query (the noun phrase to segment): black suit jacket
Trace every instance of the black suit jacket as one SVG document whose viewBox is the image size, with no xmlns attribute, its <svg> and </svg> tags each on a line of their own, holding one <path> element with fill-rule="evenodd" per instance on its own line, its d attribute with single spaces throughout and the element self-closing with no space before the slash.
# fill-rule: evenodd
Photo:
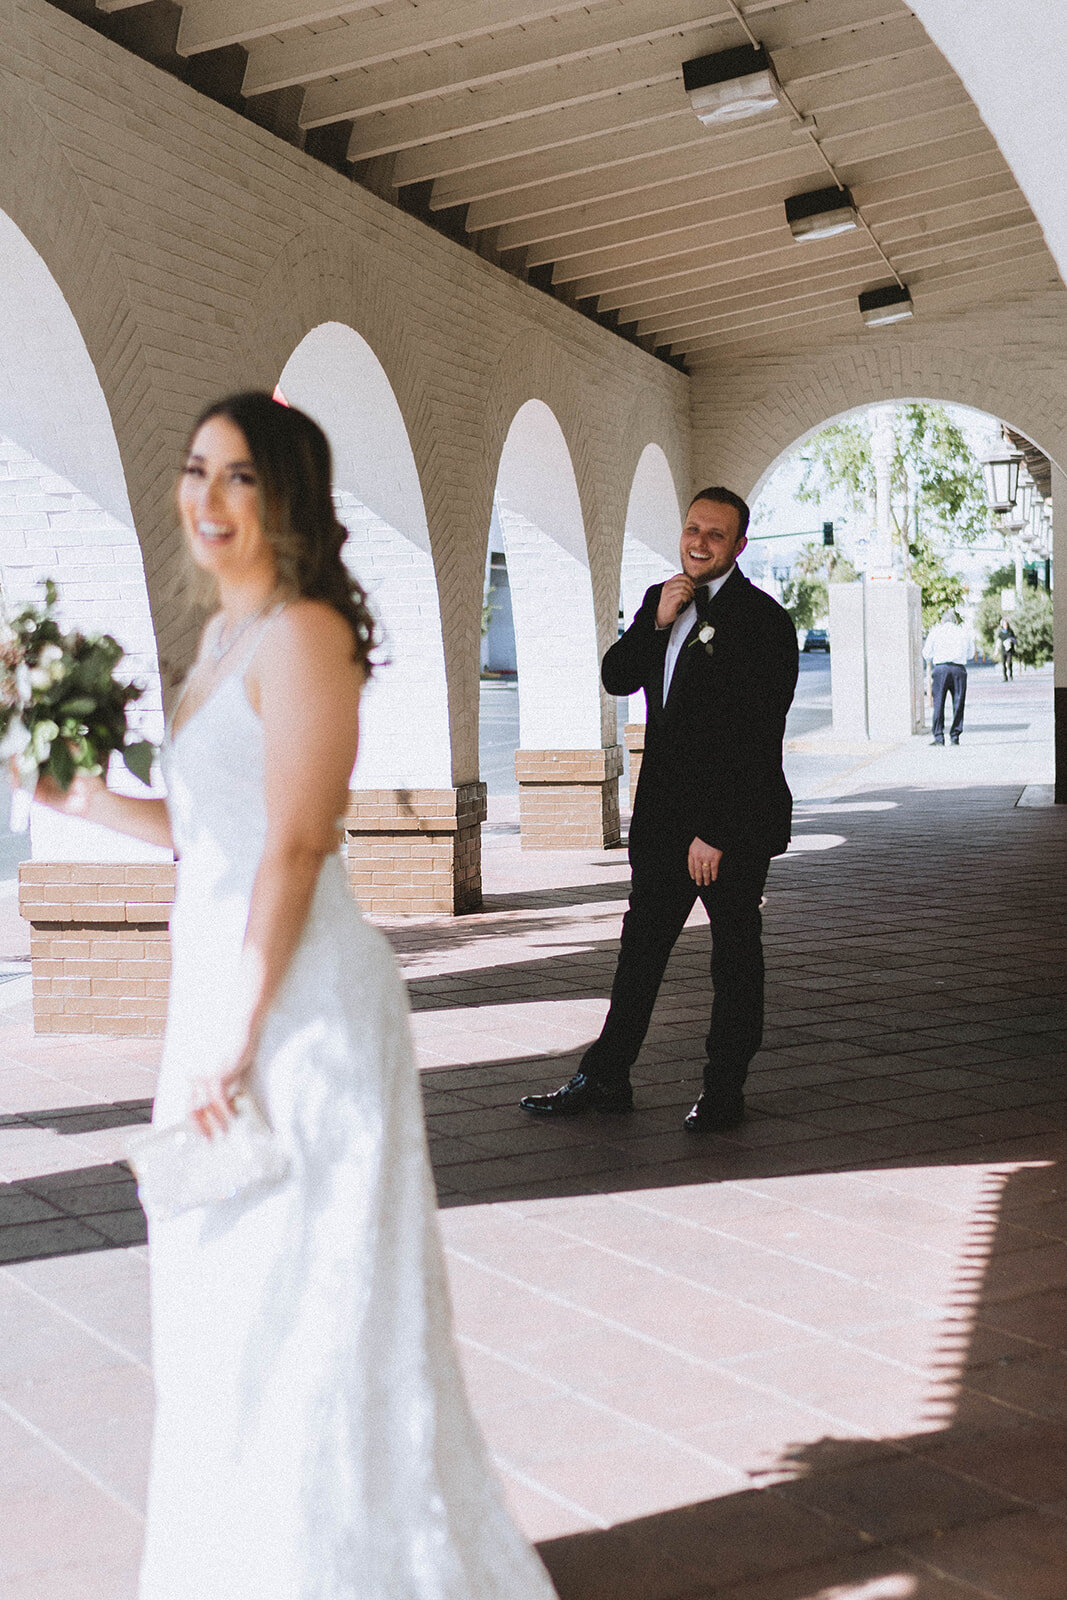
<svg viewBox="0 0 1067 1600">
<path fill-rule="evenodd" d="M 799 675 L 796 629 L 784 609 L 735 569 L 706 609 L 706 618 L 715 631 L 710 654 L 696 636 L 703 622 L 698 618 L 678 657 L 665 706 L 662 693 L 664 663 L 671 629 L 657 630 L 654 622 L 662 585 L 650 587 L 630 628 L 606 654 L 601 667 L 604 686 L 615 696 L 644 690 L 648 706 L 645 744 L 630 831 L 630 857 L 648 860 L 687 852 L 694 836 L 723 851 L 766 857 L 784 852 L 790 839 L 792 798 L 781 767 L 785 721 Z"/>
</svg>

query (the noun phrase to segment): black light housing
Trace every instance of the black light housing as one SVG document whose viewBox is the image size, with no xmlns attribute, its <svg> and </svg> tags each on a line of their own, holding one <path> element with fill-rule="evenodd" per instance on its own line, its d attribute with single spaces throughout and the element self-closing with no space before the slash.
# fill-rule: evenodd
<svg viewBox="0 0 1067 1600">
<path fill-rule="evenodd" d="M 862 292 L 858 296 L 859 309 L 865 325 L 869 327 L 884 325 L 913 317 L 913 307 L 911 297 L 907 288 L 898 283 Z"/>
<path fill-rule="evenodd" d="M 683 84 L 696 114 L 704 125 L 719 126 L 762 114 L 777 107 L 779 103 L 777 79 L 768 54 L 761 46 L 743 45 L 683 63 Z"/>
<path fill-rule="evenodd" d="M 815 240 L 830 237 L 858 227 L 859 219 L 849 188 L 829 187 L 788 198 L 784 202 L 787 221 L 795 240 Z"/>
</svg>

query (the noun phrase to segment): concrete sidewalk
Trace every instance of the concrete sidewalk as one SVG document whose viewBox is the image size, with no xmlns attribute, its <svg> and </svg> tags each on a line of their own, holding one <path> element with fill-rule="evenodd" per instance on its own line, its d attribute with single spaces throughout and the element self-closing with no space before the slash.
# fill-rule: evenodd
<svg viewBox="0 0 1067 1600">
<path fill-rule="evenodd" d="M 1005 684 L 974 672 L 962 747 L 934 751 L 922 737 L 890 749 L 848 749 L 810 734 L 789 755 L 798 808 L 795 849 L 772 866 L 767 909 L 768 1038 L 750 1079 L 750 1118 L 733 1134 L 695 1140 L 679 1127 L 697 1085 L 707 1003 L 707 934 L 698 915 L 677 946 L 637 1075 L 637 1114 L 545 1125 L 516 1110 L 518 1094 L 565 1079 L 604 1015 L 628 879 L 623 853 L 522 854 L 507 803 L 494 807 L 485 843 L 486 909 L 475 916 L 400 924 L 389 929 L 410 983 L 457 1321 L 472 1396 L 517 1516 L 548 1560 L 563 1600 L 1065 1600 L 1067 1581 L 1067 1191 L 1059 1166 L 1067 1151 L 1067 812 L 1042 804 L 1051 778 L 1051 678 L 1046 670 Z M 17 976 L 0 993 L 0 1258 L 0 1594 L 9 1600 L 133 1600 L 150 1408 L 141 1219 L 119 1156 L 127 1125 L 147 1115 L 155 1042 L 34 1038 Z"/>
</svg>

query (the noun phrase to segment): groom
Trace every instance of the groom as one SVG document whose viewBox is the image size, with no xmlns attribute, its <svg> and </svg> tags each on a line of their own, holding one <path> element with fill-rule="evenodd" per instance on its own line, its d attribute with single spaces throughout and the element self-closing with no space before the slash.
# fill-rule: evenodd
<svg viewBox="0 0 1067 1600">
<path fill-rule="evenodd" d="M 798 674 L 797 637 L 791 618 L 772 598 L 749 583 L 735 564 L 746 543 L 749 507 L 726 488 L 701 489 L 689 507 L 680 540 L 681 572 L 648 591 L 629 630 L 607 653 L 602 664 L 603 685 L 615 696 L 644 690 L 648 706 L 645 745 L 629 836 L 632 885 L 608 1013 L 601 1035 L 588 1049 L 574 1078 L 553 1093 L 526 1095 L 520 1105 L 537 1116 L 564 1116 L 592 1110 L 625 1114 L 634 1106 L 629 1074 L 644 1039 L 668 957 L 698 895 L 708 913 L 712 937 L 711 975 L 714 992 L 701 1096 L 684 1121 L 692 1132 L 727 1130 L 745 1116 L 742 1085 L 762 1038 L 764 973 L 760 905 L 770 860 L 789 846 L 792 801 L 782 768 L 783 733 Z"/>
</svg>

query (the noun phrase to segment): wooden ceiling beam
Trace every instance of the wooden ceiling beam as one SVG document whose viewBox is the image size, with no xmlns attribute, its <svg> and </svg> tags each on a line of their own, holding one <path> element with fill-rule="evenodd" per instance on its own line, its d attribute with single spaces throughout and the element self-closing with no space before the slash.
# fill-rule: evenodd
<svg viewBox="0 0 1067 1600">
<path fill-rule="evenodd" d="M 493 0 L 491 12 L 483 0 L 435 0 L 366 20 L 358 26 L 326 35 L 263 39 L 251 45 L 243 92 L 247 95 L 352 73 L 407 56 L 429 56 L 440 51 L 453 53 L 458 76 L 448 75 L 448 62 L 437 63 L 437 93 L 471 82 L 473 73 L 462 61 L 466 49 L 480 50 L 473 81 L 483 81 L 510 71 L 540 69 L 551 59 L 561 60 L 611 46 L 604 41 L 604 15 L 589 10 L 588 0 Z M 671 31 L 663 23 L 663 7 L 652 0 L 627 0 L 607 26 L 627 29 L 630 42 Z M 705 0 L 706 25 L 724 29 L 722 48 L 739 41 L 741 31 L 724 0 Z"/>
<path fill-rule="evenodd" d="M 605 280 L 598 291 L 591 287 L 591 280 L 582 280 L 574 289 L 580 299 L 596 293 L 601 311 L 618 311 L 626 322 L 665 309 L 697 304 L 701 295 L 731 279 L 723 276 L 735 270 L 754 278 L 778 263 L 790 265 L 795 275 L 810 276 L 814 270 L 833 270 L 842 252 L 856 248 L 861 241 L 872 262 L 879 259 L 866 234 L 851 235 L 798 247 L 791 243 L 776 250 L 771 243 L 772 236 L 764 233 L 765 246 L 748 249 L 740 257 L 725 247 L 713 261 L 695 252 L 665 263 L 657 275 L 640 278 L 634 274 L 626 281 L 613 284 Z M 1014 209 L 973 222 L 923 230 L 911 223 L 903 226 L 898 237 L 889 241 L 889 253 L 902 276 L 919 260 L 926 262 L 969 241 L 1035 225 L 1032 216 L 1016 191 Z"/>
<path fill-rule="evenodd" d="M 739 218 L 752 228 L 785 230 L 784 201 L 788 194 L 802 192 L 794 182 L 781 181 L 723 199 L 664 214 L 662 218 L 620 224 L 612 231 L 614 243 L 582 252 L 578 246 L 587 235 L 530 246 L 527 255 L 527 266 L 555 263 L 554 282 L 566 283 L 623 268 L 655 266 L 691 250 L 717 248 L 731 234 Z M 951 185 L 937 177 L 938 169 L 930 169 L 931 177 L 921 173 L 897 194 L 886 188 L 884 201 L 876 183 L 867 184 L 864 200 L 852 189 L 868 223 L 877 229 L 883 225 L 972 200 L 996 200 L 1003 196 L 1018 196 L 1018 186 L 997 152 L 993 159 L 986 158 L 991 171 L 985 176 L 981 168 Z"/>
<path fill-rule="evenodd" d="M 183 0 L 177 40 L 177 53 L 187 56 L 293 30 L 334 23 L 373 9 L 380 0 L 305 0 Z"/>
<path fill-rule="evenodd" d="M 635 155 L 630 152 L 636 140 L 615 139 L 613 156 L 608 148 L 598 152 L 600 166 L 591 150 L 586 152 L 586 169 L 575 174 L 544 176 L 548 158 L 528 164 L 524 181 L 511 174 L 510 187 L 496 169 L 482 169 L 459 180 L 435 185 L 431 200 L 432 209 L 467 203 L 467 231 L 504 225 L 532 216 L 563 210 L 648 188 L 659 190 L 671 181 L 708 175 L 778 154 L 798 138 L 785 118 L 772 118 L 758 127 L 714 137 Z M 891 155 L 957 135 L 985 129 L 971 101 L 947 109 L 915 115 L 905 113 L 899 120 L 883 127 L 864 127 L 861 107 L 841 114 L 834 132 L 827 131 L 821 142 L 837 165 Z M 853 119 L 861 125 L 845 129 L 847 119 Z M 657 124 L 658 138 L 669 124 Z"/>
<path fill-rule="evenodd" d="M 588 131 L 585 137 L 563 142 L 558 149 L 537 149 L 537 140 L 552 132 L 552 119 L 520 123 L 511 140 L 526 140 L 528 149 L 493 160 L 493 135 L 476 135 L 482 164 L 439 179 L 432 204 L 443 208 L 481 200 L 538 183 L 560 182 L 574 175 L 668 153 L 686 146 L 731 149 L 761 127 L 779 127 L 782 145 L 798 137 L 809 143 L 794 121 L 783 112 L 718 134 L 705 128 L 693 114 L 680 81 L 654 91 L 654 104 L 668 106 L 673 88 L 677 109 L 674 123 L 666 112 L 636 128 L 627 122 L 628 95 L 620 96 L 615 114 L 617 126 L 603 127 L 609 114 L 599 105 L 582 108 L 581 116 Z M 881 128 L 898 124 L 916 125 L 923 116 L 950 118 L 963 112 L 970 125 L 978 122 L 978 114 L 958 79 L 949 84 L 939 80 L 902 97 L 890 95 L 817 113 L 819 140 L 833 160 L 830 144 L 846 136 L 877 135 Z M 462 141 L 449 141 L 406 157 L 406 171 L 431 177 L 430 166 L 444 164 L 448 150 Z"/>
<path fill-rule="evenodd" d="M 672 80 L 678 76 L 678 43 L 673 37 L 664 42 L 636 46 L 599 57 L 584 57 L 552 67 L 548 73 L 532 71 L 474 88 L 365 115 L 350 110 L 342 115 L 356 117 L 349 144 L 350 161 L 421 146 L 432 142 L 501 128 L 524 118 L 557 115 L 567 109 Z M 306 95 L 299 122 L 305 127 L 339 119 L 334 114 L 321 116 L 316 104 L 316 85 Z"/>
<path fill-rule="evenodd" d="M 855 264 L 856 258 L 881 266 L 880 258 L 866 235 L 862 233 L 858 240 L 834 256 L 825 252 L 818 262 L 805 264 L 797 261 L 787 249 L 776 252 L 756 251 L 746 259 L 721 262 L 711 266 L 698 265 L 650 283 L 625 286 L 604 292 L 598 301 L 600 311 L 618 311 L 623 322 L 702 305 L 707 298 L 729 284 L 759 281 L 763 271 L 769 272 L 776 283 L 790 275 L 798 282 L 833 271 L 845 255 Z"/>
<path fill-rule="evenodd" d="M 703 204 L 712 205 L 753 185 L 747 170 L 739 168 L 731 174 L 703 173 L 665 177 L 659 185 L 633 191 L 625 196 L 594 200 L 564 209 L 542 211 L 501 226 L 496 236 L 498 249 L 518 249 L 547 241 L 567 241 L 595 230 L 630 227 L 642 220 L 661 228 L 670 227 L 672 217 L 683 208 Z M 912 151 L 899 152 L 864 162 L 847 162 L 840 170 L 843 181 L 853 187 L 873 180 L 910 185 L 919 173 L 937 168 L 961 171 L 969 161 L 997 162 L 1002 170 L 1008 170 L 991 135 L 984 127 L 977 132 L 970 132 Z M 785 177 L 795 178 L 801 191 L 807 180 L 816 188 L 823 170 L 807 140 L 763 160 L 754 183 Z M 467 227 L 473 230 L 481 223 L 482 208 L 472 207 L 467 216 Z"/>
<path fill-rule="evenodd" d="M 611 10 L 574 1 L 494 0 L 490 13 L 483 0 L 435 0 L 400 12 L 395 11 L 325 35 L 270 36 L 251 41 L 243 93 L 250 95 L 330 78 L 339 79 L 411 54 L 432 58 L 436 52 L 448 52 L 453 58 L 428 67 L 423 91 L 440 93 L 517 70 L 534 70 L 593 51 L 669 36 L 679 28 L 676 4 L 665 22 L 664 5 L 653 0 L 623 0 Z M 766 35 L 773 57 L 778 39 L 784 49 L 824 43 L 829 46 L 894 27 L 903 14 L 900 0 L 852 0 L 845 17 L 837 0 L 749 0 L 744 13 L 756 32 Z M 721 38 L 691 53 L 699 54 L 745 42 L 743 32 L 725 0 L 704 0 L 703 26 L 721 30 Z M 339 96 L 314 98 L 312 114 L 319 119 L 332 100 L 331 121 L 359 114 L 359 108 L 343 108 L 347 87 Z M 684 27 L 697 23 L 693 8 L 686 3 L 680 21 Z M 464 52 L 480 48 L 481 65 L 463 62 Z M 874 46 L 879 52 L 906 47 L 892 34 L 889 45 Z M 393 103 L 402 104 L 413 96 L 411 88 Z M 363 113 L 375 108 L 371 102 L 363 104 Z"/>
<path fill-rule="evenodd" d="M 837 272 L 814 279 L 807 279 L 764 287 L 753 293 L 738 292 L 716 297 L 713 302 L 643 318 L 638 323 L 637 336 L 653 338 L 657 344 L 676 344 L 721 325 L 724 319 L 752 312 L 773 315 L 780 307 L 791 307 L 824 299 L 832 295 L 858 294 L 857 283 L 863 283 L 863 263 L 848 263 Z"/>
<path fill-rule="evenodd" d="M 464 133 L 475 132 L 523 117 L 537 115 L 679 77 L 682 60 L 716 50 L 724 43 L 721 21 L 708 27 L 707 0 L 685 0 L 672 6 L 672 27 L 613 39 L 620 26 L 613 19 L 627 10 L 600 15 L 599 51 L 567 59 L 554 56 L 502 81 L 499 73 L 465 85 L 460 93 L 438 71 L 434 97 L 413 99 L 410 75 L 393 87 L 391 104 L 380 103 L 389 63 L 371 75 L 362 73 L 309 86 L 300 115 L 301 126 L 308 127 L 342 119 L 356 119 L 348 154 L 353 161 Z M 923 82 L 953 76 L 942 55 L 929 43 L 926 48 L 892 60 L 897 89 L 900 93 Z M 875 91 L 876 66 L 853 68 L 841 92 L 842 100 L 864 98 Z M 794 23 L 803 22 L 806 36 L 820 19 L 807 10 Z M 663 7 L 640 18 L 646 22 L 663 21 Z M 840 17 L 839 0 L 818 0 L 818 5 L 834 4 Z M 479 48 L 476 40 L 463 51 L 468 57 Z M 377 103 L 367 105 L 367 94 L 378 97 Z"/>
<path fill-rule="evenodd" d="M 508 162 L 527 161 L 544 153 L 596 139 L 616 141 L 620 135 L 677 114 L 681 131 L 692 114 L 681 83 L 680 61 L 684 51 L 677 41 L 670 41 L 675 51 L 674 69 L 651 85 L 619 86 L 615 93 L 582 101 L 578 104 L 432 142 L 400 153 L 396 167 L 396 185 L 452 177 L 477 168 L 499 167 L 502 173 L 509 171 Z M 943 62 L 939 73 L 931 75 L 928 50 L 919 62 L 925 77 L 904 87 L 893 81 L 893 63 L 882 63 L 878 80 L 866 69 L 870 92 L 858 95 L 848 74 L 820 82 L 821 100 L 802 109 L 816 111 L 820 137 L 832 133 L 842 118 L 851 126 L 885 123 L 899 117 L 901 104 L 907 104 L 909 116 L 963 102 L 966 97 L 957 79 L 947 75 Z M 553 164 L 557 174 L 581 169 L 581 150 L 576 161 L 561 153 Z M 348 152 L 366 149 L 354 128 Z M 708 137 L 703 129 L 694 138 Z"/>
<path fill-rule="evenodd" d="M 690 111 L 677 73 L 667 81 L 569 107 L 541 116 L 531 117 L 399 152 L 394 171 L 394 183 L 399 187 L 412 182 L 451 178 L 479 167 L 497 166 L 510 159 L 525 159 L 592 140 L 614 137 L 670 119 L 689 119 Z"/>
<path fill-rule="evenodd" d="M 862 329 L 855 296 L 832 292 L 823 304 L 814 295 L 805 307 L 796 307 L 775 317 L 767 318 L 753 312 L 741 313 L 739 318 L 724 320 L 723 328 L 671 343 L 674 353 L 688 355 L 734 342 L 730 336 L 746 330 L 756 330 L 752 337 L 766 340 L 789 324 L 804 323 L 827 312 L 844 316 L 849 313 L 856 330 Z M 982 262 L 959 266 L 948 264 L 934 276 L 927 279 L 922 293 L 915 300 L 915 317 L 921 318 L 925 306 L 935 304 L 938 293 L 954 284 L 993 276 L 1000 282 L 1005 268 L 1020 264 L 1030 256 L 1047 254 L 1047 247 L 1042 243 L 995 253 Z"/>
<path fill-rule="evenodd" d="M 552 82 L 557 74 L 568 73 L 561 81 L 564 99 L 572 95 L 583 71 L 592 77 L 616 56 L 656 49 L 675 35 L 677 10 L 681 9 L 683 30 L 713 50 L 736 42 L 737 25 L 726 8 L 712 0 L 683 0 L 666 18 L 661 0 L 622 0 L 609 12 L 578 13 L 556 21 L 487 35 L 437 50 L 380 61 L 372 68 L 341 72 L 333 79 L 309 83 L 300 117 L 305 127 L 336 120 L 395 114 L 399 149 L 420 141 L 421 117 L 429 118 L 429 137 L 441 127 L 439 107 L 445 103 L 446 122 L 457 102 L 477 106 L 487 99 L 486 125 L 501 119 L 501 107 L 510 91 L 517 95 L 519 107 L 531 108 L 530 90 L 550 104 L 554 98 Z"/>
<path fill-rule="evenodd" d="M 783 266 L 781 252 L 776 266 L 744 272 L 733 266 L 703 275 L 699 282 L 683 291 L 644 301 L 631 297 L 605 309 L 619 310 L 621 321 L 638 321 L 640 335 L 687 327 L 691 321 L 715 313 L 728 302 L 722 291 L 738 284 L 738 294 L 755 304 L 762 295 L 770 295 L 774 301 L 809 284 L 812 291 L 821 282 L 836 282 L 844 271 L 859 292 L 873 273 L 885 276 L 876 253 L 865 235 L 834 257 L 826 253 L 821 262 L 800 263 L 792 256 Z M 914 239 L 915 248 L 899 257 L 898 265 L 907 279 L 920 282 L 922 270 L 961 260 L 957 245 L 974 258 L 1001 248 L 1009 236 L 1024 245 L 1032 242 L 1037 224 L 1032 220 L 1020 220 L 1018 214 L 977 230 L 943 230 L 936 240 Z"/>
</svg>

